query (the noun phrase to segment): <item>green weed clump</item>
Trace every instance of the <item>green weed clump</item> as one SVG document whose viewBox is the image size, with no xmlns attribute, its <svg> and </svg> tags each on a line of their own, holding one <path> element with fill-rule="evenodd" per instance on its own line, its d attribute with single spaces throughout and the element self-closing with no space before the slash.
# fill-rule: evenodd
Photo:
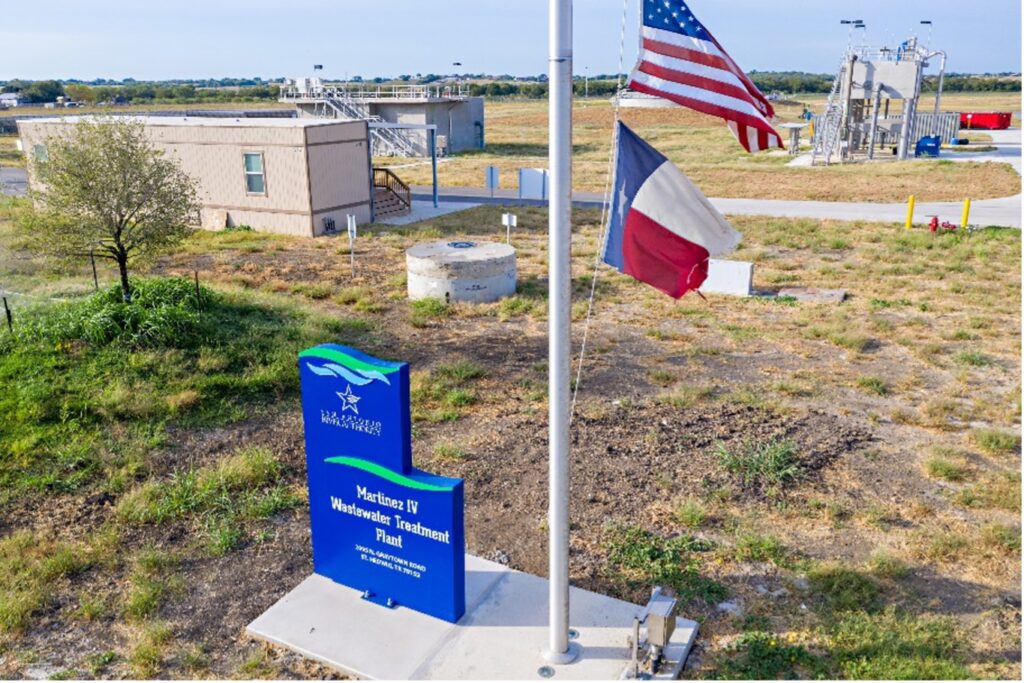
<svg viewBox="0 0 1024 683">
<path fill-rule="evenodd" d="M 197 291 L 194 283 L 184 278 L 137 278 L 131 281 L 132 302 L 124 302 L 120 285 L 113 285 L 82 300 L 61 304 L 46 316 L 31 319 L 18 334 L 23 338 L 42 338 L 53 343 L 84 342 L 97 346 L 115 343 L 131 348 L 189 348 L 195 344 L 201 332 L 201 311 L 213 302 L 215 295 L 207 288 L 200 286 Z"/>
<path fill-rule="evenodd" d="M 738 476 L 745 488 L 760 488 L 780 485 L 799 477 L 802 469 L 796 457 L 795 446 L 791 441 L 774 440 L 769 442 L 758 444 L 745 443 L 739 450 L 729 451 L 722 442 L 716 445 L 716 454 L 719 461 L 727 471 Z"/>
<path fill-rule="evenodd" d="M 952 482 L 960 482 L 967 478 L 968 472 L 967 468 L 956 464 L 949 460 L 940 456 L 936 456 L 929 459 L 925 462 L 925 468 L 929 476 Z"/>
<path fill-rule="evenodd" d="M 79 302 L 26 309 L 16 320 L 16 335 L 0 335 L 0 453 L 0 504 L 33 490 L 66 493 L 96 487 L 115 492 L 125 490 L 144 465 L 147 454 L 165 445 L 168 426 L 203 427 L 227 424 L 248 416 L 250 409 L 271 400 L 285 400 L 298 396 L 297 352 L 328 340 L 349 344 L 365 341 L 371 330 L 366 321 L 331 318 L 247 294 L 195 294 L 195 284 L 178 278 L 161 281 L 138 280 L 135 300 L 129 306 L 119 301 L 117 292 L 105 291 Z M 115 319 L 126 306 L 144 311 L 139 318 Z M 164 322 L 187 320 L 186 329 Z M 201 311 L 188 308 L 201 299 Z"/>
<path fill-rule="evenodd" d="M 410 316 L 410 323 L 415 327 L 426 327 L 432 321 L 447 316 L 451 311 L 449 304 L 442 299 L 434 298 L 425 298 L 409 302 Z"/>
<path fill-rule="evenodd" d="M 171 478 L 165 481 L 151 480 L 128 492 L 118 504 L 117 513 L 122 520 L 136 524 L 158 524 L 172 520 L 190 520 L 207 541 L 208 550 L 215 556 L 223 555 L 240 546 L 246 539 L 244 522 L 265 518 L 299 505 L 303 500 L 282 481 L 283 465 L 267 448 L 244 448 L 217 465 L 175 473 Z"/>
<path fill-rule="evenodd" d="M 33 614 L 45 607 L 52 597 L 57 580 L 75 575 L 93 565 L 94 557 L 90 548 L 62 543 L 40 537 L 28 530 L 20 530 L 0 540 L 0 575 L 3 579 L 0 583 L 0 633 L 22 630 L 27 627 Z"/>
<path fill-rule="evenodd" d="M 440 422 L 457 420 L 461 415 L 461 409 L 475 403 L 477 399 L 476 393 L 471 387 L 472 382 L 483 377 L 486 373 L 483 367 L 469 360 L 460 360 L 439 365 L 427 373 L 415 373 L 411 379 L 411 387 L 412 417 L 414 421 Z"/>
<path fill-rule="evenodd" d="M 996 509 L 1014 512 L 1021 512 L 1021 472 L 1005 472 L 988 476 L 982 481 L 960 491 L 956 499 L 960 504 L 968 507 L 986 509 Z"/>
<path fill-rule="evenodd" d="M 996 429 L 978 429 L 973 431 L 971 435 L 973 440 L 981 449 L 990 454 L 996 455 L 1004 453 L 1010 453 L 1020 448 L 1020 436 L 1017 434 Z"/>
<path fill-rule="evenodd" d="M 817 568 L 808 573 L 808 579 L 812 590 L 816 596 L 818 609 L 827 613 L 859 610 L 872 611 L 879 607 L 880 588 L 877 582 L 867 574 L 842 565 L 830 565 Z"/>
<path fill-rule="evenodd" d="M 887 384 L 883 379 L 876 376 L 864 376 L 857 379 L 857 385 L 861 388 L 878 395 L 883 396 L 890 392 Z"/>
<path fill-rule="evenodd" d="M 713 549 L 713 543 L 686 536 L 665 538 L 636 527 L 617 527 L 610 530 L 608 546 L 609 551 L 608 562 L 614 578 L 630 588 L 648 588 L 654 585 L 668 586 L 675 590 L 681 601 L 685 602 L 697 598 L 710 602 L 723 599 L 727 594 L 727 589 L 722 585 L 701 575 L 698 554 Z"/>
<path fill-rule="evenodd" d="M 769 680 L 802 678 L 801 673 L 818 669 L 822 666 L 819 658 L 810 653 L 803 645 L 785 643 L 781 637 L 764 631 L 757 630 L 743 633 L 732 642 L 715 662 L 715 668 L 712 678 L 731 680 Z"/>
<path fill-rule="evenodd" d="M 738 533 L 733 551 L 735 559 L 742 562 L 770 562 L 778 566 L 784 562 L 786 555 L 786 548 L 776 536 L 758 534 L 754 532 L 747 531 Z"/>
<path fill-rule="evenodd" d="M 858 680 L 947 680 L 973 678 L 969 669 L 965 666 L 961 635 L 952 619 L 946 617 L 916 616 L 901 613 L 891 607 L 878 614 L 855 612 L 844 616 L 828 631 L 829 657 L 833 659 L 836 677 Z"/>
</svg>

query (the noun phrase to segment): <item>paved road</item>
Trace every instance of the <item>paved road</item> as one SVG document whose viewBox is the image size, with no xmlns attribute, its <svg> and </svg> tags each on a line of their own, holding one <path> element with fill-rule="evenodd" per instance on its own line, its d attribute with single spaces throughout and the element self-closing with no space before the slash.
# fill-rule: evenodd
<svg viewBox="0 0 1024 683">
<path fill-rule="evenodd" d="M 709 198 L 713 205 L 724 214 L 845 220 L 861 220 L 883 222 L 904 222 L 906 214 L 906 203 L 835 202 L 723 198 Z M 976 224 L 1021 227 L 1021 194 L 1012 197 L 973 201 L 970 222 Z M 466 202 L 492 204 L 542 206 L 547 202 L 536 200 L 517 200 L 515 190 L 497 190 L 494 197 L 480 188 L 443 188 L 438 195 L 446 202 Z M 916 204 L 914 221 L 925 224 L 930 216 L 937 215 L 942 220 L 959 223 L 962 207 L 961 202 L 931 202 Z M 604 202 L 601 193 L 577 192 L 573 196 L 575 206 L 582 208 L 600 208 Z M 429 187 L 414 187 L 414 198 L 426 200 L 430 198 Z"/>
<path fill-rule="evenodd" d="M 903 203 L 833 202 L 757 199 L 710 198 L 715 207 L 727 215 L 753 215 L 844 220 L 864 220 L 884 222 L 903 222 L 907 206 Z M 1020 228 L 1022 224 L 1022 202 L 1020 194 L 1011 197 L 972 201 L 971 222 L 980 225 L 996 225 Z M 986 131 L 992 138 L 997 151 L 985 153 L 947 153 L 943 157 L 959 161 L 974 161 L 1008 163 L 1021 173 L 1021 129 L 1012 129 L 1005 131 Z M 445 202 L 464 203 L 519 204 L 516 190 L 496 190 L 493 197 L 488 191 L 480 188 L 451 187 L 441 189 L 440 196 Z M 961 202 L 930 202 L 917 204 L 915 215 L 917 223 L 925 223 L 928 216 L 937 215 L 942 220 L 960 222 Z M 23 196 L 27 187 L 25 170 L 16 168 L 0 168 L 0 192 L 9 195 Z M 574 203 L 580 207 L 600 207 L 604 201 L 601 193 L 575 192 Z M 414 197 L 419 200 L 430 199 L 430 187 L 413 187 Z M 527 200 L 520 203 L 527 205 L 546 205 L 543 201 Z"/>
<path fill-rule="evenodd" d="M 724 198 L 711 198 L 711 202 L 724 214 L 848 220 L 864 220 L 884 222 L 904 222 L 906 214 L 906 203 L 835 202 Z M 947 152 L 942 158 L 960 161 L 1010 163 L 1017 172 L 1021 173 L 1021 129 L 1012 129 L 1003 131 L 984 131 L 992 137 L 996 151 L 979 153 Z M 1022 224 L 1021 194 L 1010 197 L 973 201 L 970 220 L 973 224 L 1006 226 L 1020 228 Z M 442 188 L 440 195 L 445 201 L 508 204 L 519 203 L 516 190 L 497 190 L 492 197 L 489 191 L 477 188 Z M 915 220 L 919 223 L 927 222 L 929 216 L 937 215 L 942 220 L 959 223 L 962 209 L 961 201 L 917 203 L 915 211 Z M 575 205 L 581 207 L 599 207 L 604 203 L 601 193 L 577 192 L 573 195 Z M 414 187 L 416 198 L 429 198 L 429 187 Z M 542 205 L 546 202 L 528 200 L 521 202 L 526 205 Z"/>
<path fill-rule="evenodd" d="M 27 191 L 27 177 L 24 169 L 18 168 L 0 167 L 0 194 L 8 196 L 23 196 Z"/>
</svg>

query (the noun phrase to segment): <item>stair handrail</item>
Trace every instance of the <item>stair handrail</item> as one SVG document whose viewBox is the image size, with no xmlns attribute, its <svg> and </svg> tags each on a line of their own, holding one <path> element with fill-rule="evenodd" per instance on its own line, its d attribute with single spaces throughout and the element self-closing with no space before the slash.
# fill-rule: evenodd
<svg viewBox="0 0 1024 683">
<path fill-rule="evenodd" d="M 373 180 L 375 189 L 383 189 L 388 191 L 395 195 L 407 208 L 411 208 L 411 190 L 410 186 L 400 179 L 394 172 L 387 168 L 383 167 L 373 167 Z"/>
</svg>

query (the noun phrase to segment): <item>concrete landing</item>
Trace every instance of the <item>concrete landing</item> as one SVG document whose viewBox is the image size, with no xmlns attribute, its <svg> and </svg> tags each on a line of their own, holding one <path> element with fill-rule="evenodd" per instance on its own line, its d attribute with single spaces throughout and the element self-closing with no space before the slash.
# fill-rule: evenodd
<svg viewBox="0 0 1024 683">
<path fill-rule="evenodd" d="M 453 213 L 469 209 L 479 205 L 472 203 L 460 203 L 439 201 L 438 207 L 434 207 L 432 200 L 424 200 L 414 199 L 412 205 L 410 213 L 404 215 L 382 218 L 374 224 L 399 226 L 406 225 L 436 218 Z"/>
<path fill-rule="evenodd" d="M 486 679 L 490 680 L 543 679 L 539 669 L 547 664 L 541 655 L 547 642 L 547 581 L 468 554 L 466 558 L 466 615 L 455 625 L 401 607 L 388 609 L 361 599 L 360 592 L 313 574 L 248 626 L 247 635 L 287 648 L 347 674 L 370 679 Z M 627 641 L 638 606 L 583 590 L 570 588 L 570 627 L 577 633 L 573 642 L 580 647 L 581 656 L 569 665 L 554 666 L 551 678 L 567 680 L 592 679 L 619 680 L 629 660 Z M 667 650 L 674 669 L 681 669 L 695 638 L 698 624 L 679 618 L 672 644 Z"/>
</svg>

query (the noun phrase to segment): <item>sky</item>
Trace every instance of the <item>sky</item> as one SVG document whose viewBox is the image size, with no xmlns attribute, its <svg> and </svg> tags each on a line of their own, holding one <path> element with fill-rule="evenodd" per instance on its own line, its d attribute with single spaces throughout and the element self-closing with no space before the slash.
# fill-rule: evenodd
<svg viewBox="0 0 1024 683">
<path fill-rule="evenodd" d="M 324 64 L 324 77 L 335 79 L 423 73 L 477 73 L 534 75 L 546 72 L 548 0 L 0 0 L 0 79 L 157 79 L 311 75 L 313 63 Z M 923 19 L 933 20 L 932 46 L 947 52 L 949 72 L 1021 71 L 1021 0 L 805 0 L 690 0 L 691 9 L 745 70 L 835 72 L 849 34 L 841 19 L 864 19 L 868 45 L 893 45 L 916 30 L 925 39 L 928 30 L 918 23 Z M 574 62 L 577 75 L 616 72 L 623 0 L 575 0 Z M 625 60 L 627 72 L 635 57 L 639 0 L 629 0 Z"/>
</svg>

